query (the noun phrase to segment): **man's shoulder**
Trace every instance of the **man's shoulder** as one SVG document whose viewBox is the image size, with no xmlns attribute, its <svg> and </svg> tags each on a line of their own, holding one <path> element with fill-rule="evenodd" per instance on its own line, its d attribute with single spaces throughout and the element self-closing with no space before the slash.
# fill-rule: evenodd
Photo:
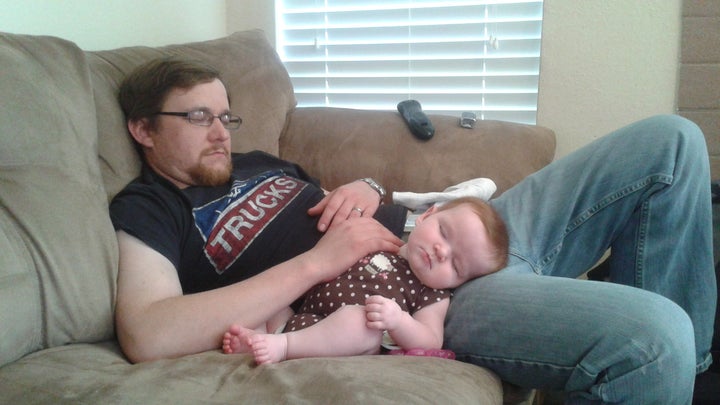
<svg viewBox="0 0 720 405">
<path fill-rule="evenodd" d="M 182 204 L 181 200 L 183 199 L 178 189 L 169 181 L 153 173 L 149 170 L 143 170 L 140 176 L 134 179 L 129 183 L 118 193 L 113 198 L 110 206 L 111 210 L 119 205 L 135 205 L 144 201 L 146 205 L 153 202 L 164 205 L 168 204 L 168 201 L 177 200 L 178 204 Z"/>
<path fill-rule="evenodd" d="M 285 161 L 276 156 L 266 152 L 258 150 L 253 150 L 253 151 L 238 153 L 240 152 L 235 152 L 231 153 L 231 158 L 235 166 L 240 165 L 240 166 L 252 164 L 259 162 L 285 162 Z"/>
<path fill-rule="evenodd" d="M 288 175 L 302 179 L 308 178 L 307 174 L 296 164 L 289 162 L 269 153 L 262 151 L 256 150 L 251 152 L 241 153 L 232 153 L 233 171 L 238 177 L 245 178 L 256 174 L 274 170 L 281 170 Z"/>
</svg>

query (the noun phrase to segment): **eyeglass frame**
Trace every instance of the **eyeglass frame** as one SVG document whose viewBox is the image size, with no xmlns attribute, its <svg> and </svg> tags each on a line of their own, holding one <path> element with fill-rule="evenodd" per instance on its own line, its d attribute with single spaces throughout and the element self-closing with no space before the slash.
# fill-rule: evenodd
<svg viewBox="0 0 720 405">
<path fill-rule="evenodd" d="M 242 119 L 239 116 L 233 115 L 228 112 L 217 115 L 212 114 L 208 109 L 200 108 L 184 112 L 172 112 L 160 111 L 155 113 L 154 115 L 176 116 L 185 118 L 191 124 L 199 126 L 207 127 L 211 126 L 215 119 L 218 119 L 224 127 L 229 130 L 234 130 L 239 128 L 242 123 Z M 191 114 L 199 112 L 209 115 L 212 119 L 209 118 L 205 121 L 192 120 Z M 223 117 L 227 117 L 228 122 L 223 122 Z"/>
</svg>

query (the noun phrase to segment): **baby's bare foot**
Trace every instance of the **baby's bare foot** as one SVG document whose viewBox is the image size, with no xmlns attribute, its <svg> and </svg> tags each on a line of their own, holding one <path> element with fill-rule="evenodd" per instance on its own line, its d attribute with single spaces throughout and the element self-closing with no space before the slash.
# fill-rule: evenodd
<svg viewBox="0 0 720 405">
<path fill-rule="evenodd" d="M 232 325 L 227 332 L 223 335 L 222 348 L 224 353 L 227 354 L 250 353 L 252 350 L 251 339 L 254 334 L 254 331 L 238 325 Z"/>
<path fill-rule="evenodd" d="M 281 334 L 277 335 L 271 334 L 256 334 L 250 337 L 250 343 L 255 360 L 257 364 L 264 364 L 277 363 L 286 360 L 287 354 L 287 338 L 286 334 Z"/>
</svg>

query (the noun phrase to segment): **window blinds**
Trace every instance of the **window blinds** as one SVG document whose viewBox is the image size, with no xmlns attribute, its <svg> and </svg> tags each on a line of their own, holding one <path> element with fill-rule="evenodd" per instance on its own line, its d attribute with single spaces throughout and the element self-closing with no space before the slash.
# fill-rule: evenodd
<svg viewBox="0 0 720 405">
<path fill-rule="evenodd" d="M 299 106 L 325 106 L 364 109 L 394 110 L 398 102 L 407 99 L 418 99 L 426 112 L 459 115 L 464 111 L 475 112 L 479 118 L 535 123 L 536 117 L 542 18 L 542 1 L 510 1 L 348 0 L 276 0 L 277 50 L 291 77 Z"/>
</svg>

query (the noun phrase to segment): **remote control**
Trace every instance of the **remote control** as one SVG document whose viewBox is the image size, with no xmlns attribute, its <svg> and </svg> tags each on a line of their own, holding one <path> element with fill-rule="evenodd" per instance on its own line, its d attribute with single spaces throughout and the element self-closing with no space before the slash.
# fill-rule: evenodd
<svg viewBox="0 0 720 405">
<path fill-rule="evenodd" d="M 433 137 L 435 130 L 431 122 L 427 116 L 422 110 L 420 103 L 415 100 L 407 100 L 400 102 L 397 106 L 398 110 L 408 126 L 412 134 L 420 140 L 428 140 Z"/>
</svg>

